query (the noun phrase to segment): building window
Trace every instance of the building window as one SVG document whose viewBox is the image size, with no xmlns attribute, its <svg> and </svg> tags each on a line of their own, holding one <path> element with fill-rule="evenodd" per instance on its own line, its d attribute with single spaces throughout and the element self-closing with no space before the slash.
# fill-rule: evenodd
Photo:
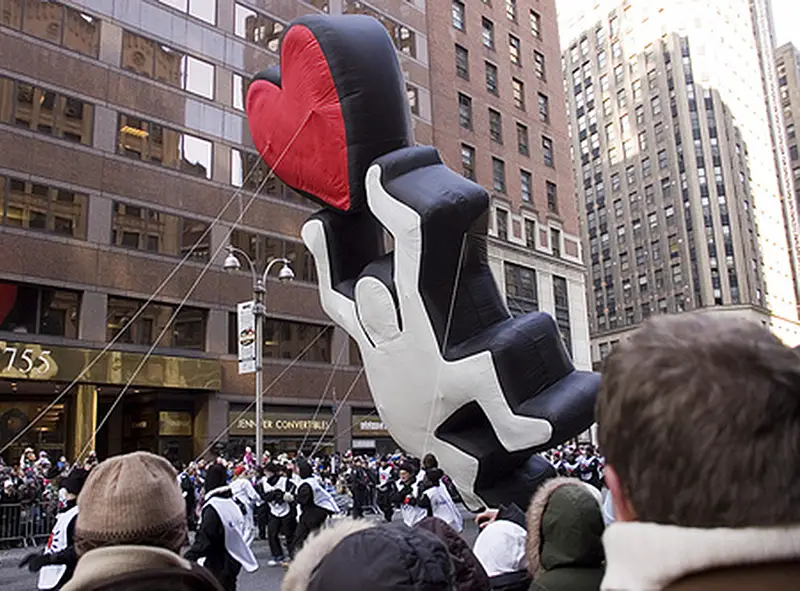
<svg viewBox="0 0 800 591">
<path fill-rule="evenodd" d="M 551 228 L 550 236 L 551 240 L 551 248 L 553 256 L 560 258 L 561 256 L 561 231 L 555 228 Z"/>
<path fill-rule="evenodd" d="M 538 51 L 534 51 L 534 68 L 536 77 L 541 80 L 546 80 L 545 59 L 544 54 Z"/>
<path fill-rule="evenodd" d="M 111 232 L 111 245 L 168 255 L 179 256 L 189 255 L 194 259 L 208 261 L 211 246 L 211 240 L 208 223 L 198 220 L 165 213 L 156 210 L 119 202 L 114 202 Z"/>
<path fill-rule="evenodd" d="M 505 165 L 504 161 L 495 157 L 492 158 L 493 180 L 493 187 L 496 192 L 502 193 L 506 193 Z"/>
<path fill-rule="evenodd" d="M 374 17 L 386 28 L 398 51 L 413 58 L 417 58 L 416 36 L 414 32 L 404 25 L 400 24 L 387 16 L 370 8 L 358 0 L 343 0 L 342 14 L 362 14 Z"/>
<path fill-rule="evenodd" d="M 419 101 L 419 89 L 412 85 L 407 83 L 406 86 L 408 100 L 411 113 L 418 116 L 420 114 Z"/>
<path fill-rule="evenodd" d="M 462 128 L 472 130 L 472 99 L 464 94 L 460 93 L 458 94 L 459 108 L 459 123 Z"/>
<path fill-rule="evenodd" d="M 521 197 L 523 202 L 528 203 L 532 203 L 532 174 L 529 172 L 524 170 L 520 170 L 521 186 Z"/>
<path fill-rule="evenodd" d="M 538 301 L 538 293 L 536 281 L 536 273 L 534 269 L 507 262 L 504 262 L 504 269 L 506 289 L 506 299 L 509 310 L 513 316 L 517 316 L 522 315 L 539 310 Z"/>
<path fill-rule="evenodd" d="M 661 111 L 662 111 L 660 97 L 656 96 L 651 99 L 651 106 L 652 116 L 656 116 L 660 115 Z"/>
<path fill-rule="evenodd" d="M 303 353 L 299 360 L 307 362 L 330 363 L 333 329 L 329 326 L 271 318 L 266 318 L 264 328 L 265 343 L 263 352 L 265 358 L 293 360 Z M 238 350 L 237 317 L 236 312 L 230 312 L 228 323 L 228 352 L 235 355 Z M 351 366 L 360 358 L 357 349 L 351 346 L 350 351 Z"/>
<path fill-rule="evenodd" d="M 541 39 L 541 15 L 537 12 L 533 10 L 530 10 L 530 24 L 531 32 L 532 36 L 536 39 Z"/>
<path fill-rule="evenodd" d="M 110 296 L 108 299 L 106 339 L 110 341 L 118 337 L 117 342 L 144 346 L 155 345 L 159 347 L 205 350 L 205 339 L 207 311 L 203 309 L 185 306 L 178 311 L 173 322 L 172 318 L 178 307 L 174 305 L 154 302 L 148 303 L 142 300 Z M 134 315 L 136 319 L 126 327 Z M 136 315 L 143 308 L 141 314 Z"/>
<path fill-rule="evenodd" d="M 20 283 L 14 283 L 0 280 L 0 291 L 3 295 L 4 305 L 0 312 L 0 332 L 16 333 L 21 340 L 23 334 L 39 334 L 65 337 L 74 339 L 78 337 L 80 302 L 81 296 L 80 292 Z M 3 368 L 7 367 L 4 361 Z"/>
<path fill-rule="evenodd" d="M 496 222 L 497 237 L 503 240 L 508 240 L 508 211 L 498 208 L 495 210 Z"/>
<path fill-rule="evenodd" d="M 307 204 L 307 200 L 284 185 L 274 174 L 270 176 L 270 169 L 257 153 L 231 149 L 231 184 L 236 187 L 242 187 L 249 191 L 258 191 L 260 195 L 267 196 L 297 203 Z"/>
<path fill-rule="evenodd" d="M 132 72 L 210 99 L 214 99 L 215 75 L 215 67 L 209 63 L 139 35 L 126 30 L 123 33 L 122 68 Z"/>
<path fill-rule="evenodd" d="M 469 53 L 467 49 L 457 44 L 455 45 L 456 67 L 456 72 L 459 77 L 466 80 L 469 80 Z"/>
<path fill-rule="evenodd" d="M 549 167 L 554 167 L 554 163 L 553 140 L 545 136 L 542 136 L 542 140 L 543 160 L 545 165 Z"/>
<path fill-rule="evenodd" d="M 494 49 L 494 27 L 493 22 L 485 17 L 482 17 L 482 42 L 484 46 L 490 49 Z"/>
<path fill-rule="evenodd" d="M 487 91 L 492 94 L 497 95 L 499 94 L 498 85 L 498 70 L 496 66 L 488 62 L 485 62 L 486 78 L 486 83 Z"/>
<path fill-rule="evenodd" d="M 61 3 L 36 0 L 1 2 L 2 10 L 0 24 L 18 30 L 45 41 L 59 45 L 73 51 L 95 58 L 99 56 L 100 30 L 100 20 Z"/>
<path fill-rule="evenodd" d="M 83 240 L 86 236 L 87 196 L 70 190 L 20 179 L 0 177 L 0 221 L 8 226 L 36 230 Z"/>
<path fill-rule="evenodd" d="M 567 282 L 565 278 L 553 275 L 553 287 L 555 319 L 565 346 L 570 355 L 572 355 L 571 328 L 570 323 L 569 301 L 568 297 Z"/>
<path fill-rule="evenodd" d="M 464 3 L 459 0 L 453 0 L 452 5 L 452 26 L 457 29 L 463 31 L 465 30 L 465 7 Z"/>
<path fill-rule="evenodd" d="M 521 50 L 520 39 L 513 35 L 509 34 L 509 54 L 510 60 L 512 64 L 520 66 L 521 64 Z"/>
<path fill-rule="evenodd" d="M 152 162 L 189 174 L 207 178 L 211 177 L 212 142 L 204 139 L 168 128 L 159 124 L 121 113 L 118 120 L 117 149 L 118 153 L 134 159 Z"/>
<path fill-rule="evenodd" d="M 517 108 L 521 110 L 525 110 L 525 98 L 524 83 L 516 78 L 512 78 L 512 91 L 513 95 L 514 103 Z"/>
<path fill-rule="evenodd" d="M 558 213 L 558 207 L 557 188 L 556 184 L 548 181 L 546 184 L 546 190 L 548 211 L 554 213 Z"/>
<path fill-rule="evenodd" d="M 517 21 L 517 11 L 516 0 L 506 0 L 506 14 L 508 19 L 512 21 Z"/>
<path fill-rule="evenodd" d="M 257 268 L 263 269 L 271 261 L 276 258 L 285 258 L 289 260 L 298 280 L 315 283 L 317 279 L 315 266 L 311 255 L 302 242 L 287 240 L 240 230 L 234 230 L 230 237 L 230 244 L 246 252 L 255 263 Z"/>
<path fill-rule="evenodd" d="M 472 147 L 462 143 L 461 148 L 461 153 L 462 173 L 465 178 L 475 181 L 476 180 L 475 169 L 475 149 Z"/>
<path fill-rule="evenodd" d="M 493 141 L 500 144 L 503 144 L 502 131 L 502 118 L 500 112 L 493 109 L 489 109 L 489 118 L 490 136 Z"/>
<path fill-rule="evenodd" d="M 245 109 L 246 97 L 251 79 L 245 77 L 234 72 L 233 77 L 232 102 L 232 106 L 239 111 L 244 111 Z"/>
<path fill-rule="evenodd" d="M 81 100 L 37 86 L 0 76 L 0 122 L 11 123 L 18 127 L 49 135 L 76 143 L 90 145 L 92 140 L 94 106 Z"/>
<path fill-rule="evenodd" d="M 235 35 L 260 46 L 274 53 L 278 53 L 280 40 L 285 28 L 284 24 L 237 3 L 235 4 L 234 17 L 235 21 L 234 28 Z"/>
<path fill-rule="evenodd" d="M 524 221 L 526 247 L 535 251 L 536 247 L 536 230 L 534 221 L 526 218 Z"/>
<path fill-rule="evenodd" d="M 158 0 L 163 4 L 173 7 L 182 12 L 213 25 L 216 24 L 216 13 L 217 5 L 216 0 Z"/>
<path fill-rule="evenodd" d="M 521 123 L 517 123 L 516 126 L 517 133 L 518 151 L 520 155 L 526 156 L 530 156 L 529 141 L 529 136 L 528 127 Z"/>
<path fill-rule="evenodd" d="M 642 172 L 643 178 L 647 178 L 650 177 L 651 173 L 651 168 L 650 161 L 649 157 L 646 157 L 642 159 Z"/>
<path fill-rule="evenodd" d="M 539 92 L 538 97 L 538 103 L 539 117 L 541 121 L 545 122 L 549 122 L 549 100 L 547 96 Z"/>
</svg>

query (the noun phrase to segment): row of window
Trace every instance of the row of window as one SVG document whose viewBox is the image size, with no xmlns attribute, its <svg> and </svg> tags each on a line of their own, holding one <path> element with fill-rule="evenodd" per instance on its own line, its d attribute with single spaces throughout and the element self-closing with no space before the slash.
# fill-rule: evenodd
<svg viewBox="0 0 800 591">
<path fill-rule="evenodd" d="M 509 214 L 507 210 L 499 207 L 495 209 L 495 220 L 497 237 L 502 240 L 508 240 Z M 524 218 L 524 235 L 526 247 L 532 250 L 537 250 L 537 237 L 535 223 L 532 219 Z M 554 228 L 550 228 L 550 238 L 552 253 L 557 258 L 561 258 L 561 230 Z"/>
<path fill-rule="evenodd" d="M 473 99 L 460 91 L 458 95 L 459 117 L 459 124 L 462 128 L 473 131 Z M 503 132 L 502 113 L 490 107 L 488 111 L 488 117 L 490 137 L 497 144 L 503 145 Z M 516 138 L 520 155 L 529 156 L 530 152 L 528 128 L 525 124 L 517 122 L 516 127 Z M 543 134 L 541 140 L 543 160 L 545 166 L 554 167 L 554 161 L 553 140 Z M 547 114 L 547 102 L 544 107 Z M 546 99 L 543 94 L 540 98 Z"/>
<path fill-rule="evenodd" d="M 467 144 L 461 144 L 461 154 L 462 174 L 467 178 L 477 182 L 476 168 L 475 164 L 476 154 L 475 148 Z M 507 190 L 505 161 L 492 155 L 492 188 L 495 192 L 505 194 Z M 533 181 L 531 172 L 520 169 L 521 189 L 522 202 L 533 203 Z M 558 213 L 558 202 L 557 185 L 550 181 L 545 181 L 545 189 L 548 211 Z M 552 151 L 552 142 L 546 147 L 543 141 L 543 149 Z"/>
<path fill-rule="evenodd" d="M 208 310 L 184 305 L 176 315 L 177 305 L 115 296 L 109 296 L 107 300 L 106 333 L 107 342 L 117 338 L 118 343 L 147 346 L 157 343 L 158 347 L 205 351 L 206 337 Z M 0 312 L 0 332 L 57 336 L 75 339 L 79 337 L 79 323 L 81 300 L 81 291 L 46 287 L 0 280 L 0 293 L 7 304 Z M 264 358 L 293 359 L 309 346 L 301 361 L 330 362 L 332 326 L 267 318 L 264 327 Z M 232 311 L 229 315 L 229 353 L 236 354 L 238 341 L 236 315 Z M 141 314 L 126 327 L 141 309 Z"/>
<path fill-rule="evenodd" d="M 466 6 L 462 0 L 452 0 L 452 26 L 456 29 L 463 32 L 467 32 Z M 495 34 L 494 21 L 482 15 L 481 20 L 481 33 L 482 43 L 489 49 L 495 49 Z M 521 65 L 521 42 L 519 37 L 513 34 L 509 34 L 509 55 L 512 62 L 516 65 Z M 530 33 L 534 39 L 541 40 L 542 28 L 541 15 L 532 8 L 529 12 L 529 19 Z M 510 21 L 517 22 L 517 15 L 516 0 L 506 0 L 506 15 Z M 544 56 L 539 52 L 534 52 L 541 57 L 542 71 L 542 80 L 544 76 Z"/>
<path fill-rule="evenodd" d="M 68 237 L 83 239 L 86 234 L 87 195 L 62 188 L 23 180 L 17 178 L 0 176 L 0 221 L 3 225 L 47 232 Z"/>
<path fill-rule="evenodd" d="M 455 43 L 455 67 L 457 76 L 468 81 L 470 77 L 470 68 L 469 49 Z M 486 91 L 493 95 L 500 96 L 500 89 L 498 81 L 498 67 L 490 61 L 484 61 Z M 515 106 L 522 111 L 526 110 L 525 89 L 524 81 L 512 76 L 511 84 L 512 96 Z M 546 95 L 539 93 L 538 98 L 539 116 L 544 122 L 549 122 L 549 101 Z"/>
<path fill-rule="evenodd" d="M 504 270 L 506 289 L 506 299 L 509 310 L 514 317 L 539 310 L 536 273 L 534 269 L 508 262 L 504 262 Z M 554 316 L 563 340 L 568 351 L 572 354 L 572 345 L 567 280 L 563 277 L 553 275 Z"/>
<path fill-rule="evenodd" d="M 42 0 L 5 0 L 1 3 L 0 24 L 88 56 L 95 58 L 99 56 L 100 36 L 100 21 L 71 7 L 54 1 Z"/>
<path fill-rule="evenodd" d="M 417 58 L 417 42 L 415 33 L 403 24 L 396 21 L 384 14 L 375 10 L 358 0 L 343 0 L 342 5 L 342 14 L 359 14 L 371 16 L 379 21 L 386 29 L 395 46 L 398 51 L 413 58 Z"/>
<path fill-rule="evenodd" d="M 94 109 L 93 105 L 76 98 L 44 88 L 6 77 L 0 76 L 0 123 L 7 123 L 28 130 L 49 135 L 69 141 L 87 145 L 91 145 Z"/>
</svg>

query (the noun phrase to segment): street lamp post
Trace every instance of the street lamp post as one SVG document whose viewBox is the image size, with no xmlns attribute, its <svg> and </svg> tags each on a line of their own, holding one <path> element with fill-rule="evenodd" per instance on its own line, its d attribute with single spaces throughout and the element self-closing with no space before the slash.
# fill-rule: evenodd
<svg viewBox="0 0 800 591">
<path fill-rule="evenodd" d="M 261 467 L 263 460 L 263 404 L 262 400 L 263 390 L 263 325 L 266 314 L 265 296 L 266 292 L 266 283 L 269 273 L 276 264 L 283 264 L 277 276 L 282 283 L 293 280 L 295 276 L 291 268 L 289 259 L 283 258 L 275 258 L 267 264 L 263 273 L 259 278 L 254 262 L 246 252 L 233 246 L 228 246 L 228 254 L 222 267 L 228 271 L 235 271 L 242 268 L 238 257 L 243 257 L 247 262 L 252 273 L 254 301 L 253 311 L 255 323 L 255 400 L 256 407 L 255 428 L 257 465 Z"/>
</svg>

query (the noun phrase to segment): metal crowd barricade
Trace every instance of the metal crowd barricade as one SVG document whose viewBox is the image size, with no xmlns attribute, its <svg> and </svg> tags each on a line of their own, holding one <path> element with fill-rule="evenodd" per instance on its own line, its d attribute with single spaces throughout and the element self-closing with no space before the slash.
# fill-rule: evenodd
<svg viewBox="0 0 800 591">
<path fill-rule="evenodd" d="M 54 525 L 58 508 L 56 503 L 41 502 L 29 504 L 0 504 L 0 545 L 7 547 L 16 546 L 30 547 L 45 542 L 48 538 Z"/>
</svg>

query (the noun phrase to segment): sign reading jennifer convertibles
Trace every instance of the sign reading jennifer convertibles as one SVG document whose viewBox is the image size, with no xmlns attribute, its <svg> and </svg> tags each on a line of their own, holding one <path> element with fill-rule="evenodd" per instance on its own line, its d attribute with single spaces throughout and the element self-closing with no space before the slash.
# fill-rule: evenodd
<svg viewBox="0 0 800 591">
<path fill-rule="evenodd" d="M 320 435 L 326 432 L 330 435 L 334 435 L 330 414 L 314 416 L 312 412 L 305 414 L 283 413 L 271 413 L 265 410 L 262 426 L 265 435 L 297 435 L 304 436 L 306 433 Z M 252 436 L 255 432 L 255 412 L 249 412 L 243 413 L 235 411 L 229 411 L 230 434 L 236 436 Z"/>
</svg>

